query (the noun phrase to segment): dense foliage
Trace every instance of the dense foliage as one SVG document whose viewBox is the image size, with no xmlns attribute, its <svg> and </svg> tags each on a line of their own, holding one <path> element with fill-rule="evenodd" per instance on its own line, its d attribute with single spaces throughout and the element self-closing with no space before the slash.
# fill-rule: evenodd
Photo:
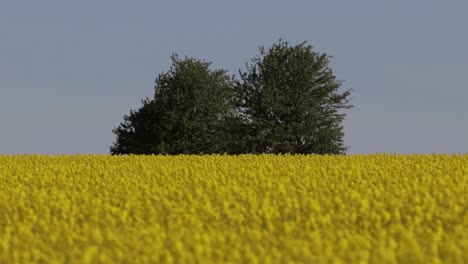
<svg viewBox="0 0 468 264">
<path fill-rule="evenodd" d="M 242 81 L 236 90 L 239 108 L 245 121 L 245 131 L 242 135 L 247 147 L 247 153 L 290 153 L 345 154 L 346 148 L 343 143 L 343 128 L 341 124 L 346 114 L 338 112 L 342 109 L 347 109 L 351 107 L 347 104 L 351 89 L 341 93 L 337 92 L 343 82 L 337 80 L 329 66 L 329 57 L 325 54 L 319 54 L 312 51 L 312 47 L 302 44 L 291 47 L 288 43 L 280 40 L 279 44 L 274 44 L 268 51 L 261 47 L 261 56 L 254 59 L 245 72 L 241 72 Z"/>
<path fill-rule="evenodd" d="M 368 156 L 316 155 L 289 155 L 189 156 L 0 156 L 0 263 L 468 263 L 468 155 L 381 155 Z"/>
<path fill-rule="evenodd" d="M 240 71 L 241 81 L 228 76 L 226 70 L 210 70 L 210 63 L 190 58 L 181 59 L 176 56 L 172 56 L 172 66 L 169 72 L 160 74 L 156 80 L 154 98 L 144 100 L 141 108 L 125 116 L 121 125 L 113 130 L 117 137 L 115 144 L 111 147 L 111 154 L 179 154 L 226 153 L 231 154 L 292 153 L 344 154 L 347 148 L 343 142 L 343 128 L 341 123 L 346 115 L 338 111 L 352 107 L 348 103 L 351 90 L 337 92 L 343 82 L 337 80 L 329 66 L 329 56 L 311 51 L 313 47 L 303 44 L 292 46 L 281 40 L 267 51 L 261 46 L 261 55 L 253 59 L 245 72 Z"/>
<path fill-rule="evenodd" d="M 171 69 L 167 72 L 160 74 L 155 82 L 155 93 L 153 99 L 145 99 L 141 108 L 124 117 L 124 122 L 113 131 L 117 136 L 117 140 L 111 148 L 111 154 L 188 154 L 223 153 L 229 148 L 228 144 L 232 141 L 229 137 L 228 122 L 234 119 L 234 111 L 232 99 L 233 79 L 223 70 L 211 70 L 209 62 L 188 58 L 181 59 L 177 55 L 173 55 Z"/>
</svg>

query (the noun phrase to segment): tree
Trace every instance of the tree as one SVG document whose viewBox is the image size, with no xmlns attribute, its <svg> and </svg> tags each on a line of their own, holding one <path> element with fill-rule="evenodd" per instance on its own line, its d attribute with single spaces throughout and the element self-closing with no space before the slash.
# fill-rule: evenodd
<svg viewBox="0 0 468 264">
<path fill-rule="evenodd" d="M 155 82 L 155 91 L 153 99 L 146 99 L 142 101 L 143 106 L 139 109 L 130 111 L 129 115 L 124 116 L 124 122 L 112 131 L 117 135 L 117 140 L 111 148 L 111 154 L 186 154 L 225 153 L 234 143 L 229 129 L 236 120 L 233 97 L 234 82 L 233 77 L 228 76 L 226 70 L 213 70 L 209 68 L 212 63 L 190 58 L 181 59 L 176 55 L 172 55 L 172 65 L 169 71 L 159 75 Z"/>
<path fill-rule="evenodd" d="M 243 121 L 243 141 L 242 151 L 252 153 L 291 153 L 344 154 L 347 148 L 343 144 L 343 128 L 341 124 L 345 116 L 344 112 L 339 114 L 338 110 L 352 108 L 347 103 L 352 90 L 347 90 L 342 93 L 337 92 L 343 82 L 337 80 L 329 66 L 329 56 L 312 51 L 311 46 L 304 43 L 294 46 L 281 40 L 268 50 L 260 46 L 260 56 L 255 57 L 245 72 L 239 71 L 242 81 L 237 83 L 236 96 L 236 105 L 239 110 L 239 116 Z"/>
</svg>

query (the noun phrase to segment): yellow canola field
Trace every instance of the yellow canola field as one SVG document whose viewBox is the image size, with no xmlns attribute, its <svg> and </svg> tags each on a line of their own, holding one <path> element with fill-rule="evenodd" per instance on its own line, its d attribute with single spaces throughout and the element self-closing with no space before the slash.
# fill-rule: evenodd
<svg viewBox="0 0 468 264">
<path fill-rule="evenodd" d="M 0 263 L 370 263 L 468 263 L 468 155 L 407 155 L 378 154 L 342 156 L 293 155 L 189 156 L 115 156 L 93 155 L 61 156 L 0 156 Z"/>
</svg>

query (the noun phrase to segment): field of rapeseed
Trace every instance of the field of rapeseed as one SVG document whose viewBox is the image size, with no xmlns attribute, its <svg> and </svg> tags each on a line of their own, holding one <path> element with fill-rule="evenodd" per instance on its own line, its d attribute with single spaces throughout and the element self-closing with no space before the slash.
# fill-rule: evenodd
<svg viewBox="0 0 468 264">
<path fill-rule="evenodd" d="M 329 156 L 250 155 L 234 156 L 115 156 L 80 155 L 76 156 L 0 156 L 0 263 L 261 263 L 293 263 L 468 263 L 468 155 L 378 155 Z"/>
</svg>

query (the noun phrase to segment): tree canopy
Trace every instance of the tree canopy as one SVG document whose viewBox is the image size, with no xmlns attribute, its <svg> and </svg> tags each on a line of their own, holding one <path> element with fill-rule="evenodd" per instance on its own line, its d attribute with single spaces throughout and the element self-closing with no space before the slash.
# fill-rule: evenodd
<svg viewBox="0 0 468 264">
<path fill-rule="evenodd" d="M 230 142 L 226 124 L 234 115 L 232 96 L 234 84 L 232 77 L 228 76 L 226 70 L 210 70 L 210 62 L 189 58 L 180 59 L 177 55 L 172 55 L 172 65 L 169 71 L 161 74 L 156 78 L 154 96 L 151 100 L 147 98 L 142 101 L 143 106 L 137 110 L 132 110 L 129 115 L 124 116 L 124 122 L 112 131 L 117 135 L 117 140 L 111 148 L 111 154 L 189 154 L 222 153 L 227 149 L 226 145 Z"/>
<path fill-rule="evenodd" d="M 338 93 L 343 81 L 337 80 L 329 65 L 330 58 L 327 54 L 314 52 L 312 46 L 302 43 L 292 47 L 288 42 L 280 40 L 268 49 L 260 46 L 260 55 L 252 59 L 244 71 L 239 70 L 240 80 L 228 75 L 225 69 L 210 70 L 211 62 L 186 57 L 182 59 L 175 55 L 171 56 L 172 64 L 169 71 L 161 73 L 156 79 L 155 84 L 154 98 L 142 100 L 142 108 L 131 111 L 114 131 L 118 139 L 111 148 L 111 154 L 201 154 L 222 153 L 233 154 L 252 153 L 345 154 L 347 149 L 343 141 L 343 127 L 341 123 L 346 115 L 339 110 L 352 108 L 348 103 L 351 89 Z"/>
<path fill-rule="evenodd" d="M 249 148 L 244 150 L 250 153 L 293 153 L 344 154 L 347 148 L 343 143 L 343 128 L 341 124 L 346 114 L 338 112 L 342 109 L 348 109 L 353 106 L 347 104 L 351 89 L 339 94 L 338 90 L 343 82 L 336 79 L 329 65 L 329 55 L 321 54 L 313 51 L 311 46 L 304 43 L 292 47 L 288 42 L 280 41 L 267 50 L 260 46 L 260 56 L 254 58 L 245 71 L 240 71 L 241 80 L 238 84 L 236 89 L 237 107 L 239 108 L 245 124 L 244 141 Z"/>
</svg>

